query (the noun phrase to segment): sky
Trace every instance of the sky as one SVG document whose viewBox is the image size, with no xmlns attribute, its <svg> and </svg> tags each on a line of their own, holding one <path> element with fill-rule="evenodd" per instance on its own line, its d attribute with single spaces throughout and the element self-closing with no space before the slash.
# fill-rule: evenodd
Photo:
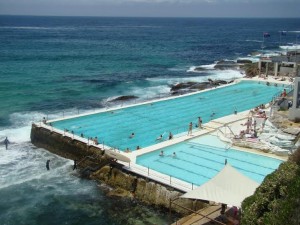
<svg viewBox="0 0 300 225">
<path fill-rule="evenodd" d="M 148 17 L 244 17 L 274 17 L 278 18 L 287 17 L 300 17 L 300 0 L 0 0 L 0 15 L 39 15 L 62 16 L 103 16 Z"/>
</svg>

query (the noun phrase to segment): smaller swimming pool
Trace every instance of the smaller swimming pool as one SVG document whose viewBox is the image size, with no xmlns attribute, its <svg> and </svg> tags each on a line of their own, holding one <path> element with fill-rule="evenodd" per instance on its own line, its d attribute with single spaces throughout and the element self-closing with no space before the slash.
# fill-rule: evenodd
<svg viewBox="0 0 300 225">
<path fill-rule="evenodd" d="M 236 169 L 243 174 L 259 183 L 261 183 L 266 176 L 276 170 L 283 161 L 276 159 L 252 153 L 237 150 L 229 147 L 227 144 L 220 141 L 218 137 L 211 135 L 207 135 L 197 138 L 148 153 L 137 157 L 136 163 L 140 165 L 173 177 L 175 177 L 186 182 L 201 185 L 208 181 L 223 169 L 225 162 L 225 160 Z M 163 151 L 164 156 L 160 156 L 160 151 Z M 234 177 L 230 177 L 227 179 L 234 179 Z M 176 156 L 172 155 L 175 151 Z"/>
</svg>

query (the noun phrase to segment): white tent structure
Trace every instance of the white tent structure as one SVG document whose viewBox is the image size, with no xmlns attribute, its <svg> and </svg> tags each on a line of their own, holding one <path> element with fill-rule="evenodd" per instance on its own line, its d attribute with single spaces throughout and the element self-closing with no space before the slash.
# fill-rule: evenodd
<svg viewBox="0 0 300 225">
<path fill-rule="evenodd" d="M 259 185 L 258 183 L 245 176 L 232 167 L 231 165 L 227 164 L 217 175 L 210 180 L 204 184 L 189 192 L 181 196 L 183 198 L 198 199 L 212 201 L 226 204 L 238 207 L 240 207 L 243 200 L 247 197 L 253 194 L 256 189 Z"/>
</svg>

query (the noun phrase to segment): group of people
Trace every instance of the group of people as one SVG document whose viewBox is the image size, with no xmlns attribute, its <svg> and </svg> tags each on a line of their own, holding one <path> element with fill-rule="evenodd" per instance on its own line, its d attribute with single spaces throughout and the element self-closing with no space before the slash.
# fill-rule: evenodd
<svg viewBox="0 0 300 225">
<path fill-rule="evenodd" d="M 161 134 L 154 140 L 159 141 L 163 141 L 163 138 L 164 134 L 165 133 Z M 169 140 L 173 139 L 173 135 L 172 132 L 169 132 L 168 139 Z M 131 139 L 135 137 L 135 133 L 132 132 L 129 136 L 128 138 Z M 127 153 L 132 151 L 128 148 L 126 148 L 125 152 Z M 136 150 L 140 150 L 142 148 L 138 145 L 136 148 Z"/>
<path fill-rule="evenodd" d="M 252 115 L 253 116 L 261 118 L 267 118 L 267 116 L 265 110 L 265 105 L 263 104 L 260 105 L 254 108 L 255 109 L 250 111 Z"/>
<path fill-rule="evenodd" d="M 242 138 L 246 137 L 251 138 L 257 138 L 257 123 L 255 119 L 253 121 L 252 117 L 249 117 L 245 123 L 240 125 L 246 126 L 246 129 L 245 130 L 241 130 L 238 136 L 235 136 L 235 138 Z"/>
<path fill-rule="evenodd" d="M 164 155 L 164 151 L 162 150 L 161 149 L 159 156 L 163 157 Z M 172 152 L 174 153 L 171 155 L 174 159 L 175 158 L 177 157 L 176 152 Z M 169 156 L 170 156 L 170 155 L 169 154 Z"/>
<path fill-rule="evenodd" d="M 197 124 L 196 123 L 195 127 L 201 129 L 203 128 L 202 125 L 203 122 L 201 117 L 198 117 Z M 192 135 L 193 128 L 193 124 L 191 121 L 189 124 L 188 131 L 188 135 Z"/>
</svg>

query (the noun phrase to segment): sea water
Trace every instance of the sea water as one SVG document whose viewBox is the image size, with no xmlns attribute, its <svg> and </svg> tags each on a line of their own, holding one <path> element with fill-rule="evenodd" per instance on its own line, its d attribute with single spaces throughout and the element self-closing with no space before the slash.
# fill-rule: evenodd
<svg viewBox="0 0 300 225">
<path fill-rule="evenodd" d="M 132 201 L 106 197 L 105 191 L 94 182 L 78 178 L 77 172 L 72 170 L 72 162 L 54 155 L 42 149 L 35 148 L 30 142 L 30 130 L 31 122 L 41 120 L 44 116 L 51 119 L 95 110 L 109 106 L 108 100 L 121 95 L 135 95 L 141 100 L 169 95 L 170 85 L 185 81 L 205 81 L 209 78 L 214 79 L 229 79 L 243 76 L 239 70 L 214 70 L 215 61 L 226 59 L 236 59 L 240 57 L 247 57 L 252 52 L 261 50 L 262 32 L 269 32 L 272 36 L 265 40 L 266 52 L 278 51 L 280 44 L 292 42 L 297 38 L 290 32 L 280 40 L 278 30 L 298 31 L 300 19 L 250 19 L 176 18 L 113 18 L 91 17 L 56 17 L 0 16 L 0 142 L 7 136 L 11 142 L 6 151 L 4 145 L 0 145 L 0 224 L 167 224 L 166 214 Z M 45 162 L 50 159 L 50 170 L 46 171 Z M 204 69 L 195 73 L 196 66 Z"/>
</svg>

